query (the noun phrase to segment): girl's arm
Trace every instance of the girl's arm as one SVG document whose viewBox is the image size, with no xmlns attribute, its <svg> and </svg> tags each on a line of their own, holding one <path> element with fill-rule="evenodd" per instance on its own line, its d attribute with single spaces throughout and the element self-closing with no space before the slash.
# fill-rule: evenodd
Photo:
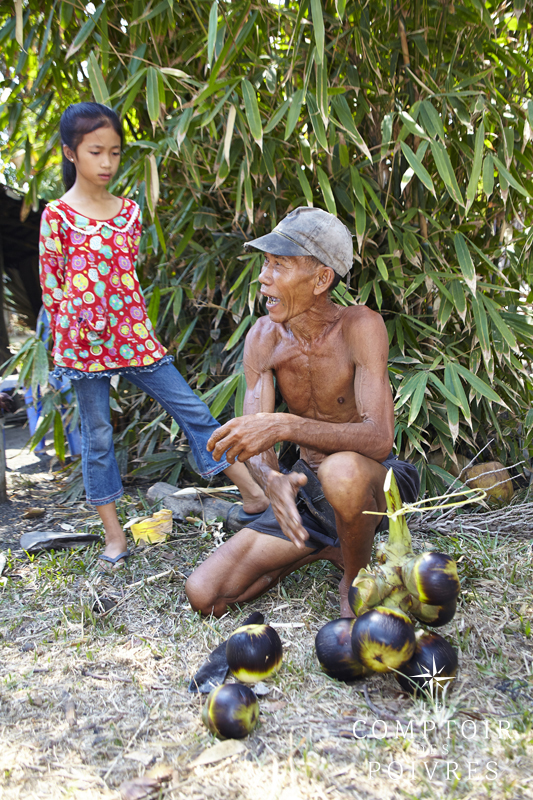
<svg viewBox="0 0 533 800">
<path fill-rule="evenodd" d="M 61 217 L 48 207 L 42 212 L 39 245 L 39 271 L 43 303 L 48 312 L 50 319 L 52 342 L 55 342 L 55 330 L 61 302 L 64 296 L 65 258 L 60 233 Z"/>
</svg>

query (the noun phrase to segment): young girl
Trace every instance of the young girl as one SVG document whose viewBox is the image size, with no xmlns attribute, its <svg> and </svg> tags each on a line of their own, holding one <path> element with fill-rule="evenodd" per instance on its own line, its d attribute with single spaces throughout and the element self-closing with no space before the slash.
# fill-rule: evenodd
<svg viewBox="0 0 533 800">
<path fill-rule="evenodd" d="M 222 471 L 237 485 L 242 495 L 244 516 L 263 511 L 269 503 L 242 463 L 215 462 L 205 448 L 208 439 L 218 425 L 203 402 L 191 390 L 156 337 L 147 314 L 135 267 L 141 233 L 140 207 L 132 200 L 113 196 L 106 188 L 119 167 L 123 135 L 121 123 L 114 111 L 98 103 L 81 103 L 68 107 L 61 118 L 60 131 L 63 150 L 63 179 L 67 191 L 61 198 L 48 204 L 42 215 L 40 243 L 40 273 L 44 304 L 50 316 L 56 374 L 71 378 L 77 395 L 82 431 L 82 470 L 88 502 L 95 505 L 105 527 L 105 549 L 100 558 L 114 567 L 123 564 L 129 555 L 125 535 L 117 518 L 115 501 L 124 493 L 115 457 L 109 411 L 110 377 L 119 373 L 158 401 L 178 423 L 187 436 L 201 476 L 208 478 Z"/>
</svg>

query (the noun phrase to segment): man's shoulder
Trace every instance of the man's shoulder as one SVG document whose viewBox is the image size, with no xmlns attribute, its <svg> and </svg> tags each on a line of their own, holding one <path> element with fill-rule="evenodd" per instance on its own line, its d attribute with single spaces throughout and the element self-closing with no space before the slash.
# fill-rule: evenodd
<svg viewBox="0 0 533 800">
<path fill-rule="evenodd" d="M 350 329 L 355 328 L 355 329 L 382 330 L 385 326 L 382 316 L 365 305 L 355 305 L 344 308 L 343 322 L 346 327 Z"/>
<path fill-rule="evenodd" d="M 265 315 L 257 320 L 247 334 L 246 339 L 257 343 L 265 341 L 271 341 L 280 337 L 280 325 L 271 321 L 269 316 Z"/>
</svg>

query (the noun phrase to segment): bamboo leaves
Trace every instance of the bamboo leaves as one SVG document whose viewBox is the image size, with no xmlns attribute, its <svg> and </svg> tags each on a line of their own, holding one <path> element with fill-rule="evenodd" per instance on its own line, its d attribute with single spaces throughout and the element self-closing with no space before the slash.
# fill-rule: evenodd
<svg viewBox="0 0 533 800">
<path fill-rule="evenodd" d="M 109 94 L 101 70 L 94 52 L 92 52 L 89 57 L 87 67 L 90 83 L 96 102 L 107 105 L 110 104 Z"/>
<path fill-rule="evenodd" d="M 250 132 L 253 138 L 262 150 L 263 144 L 263 134 L 256 92 L 253 86 L 247 79 L 242 79 L 242 85 L 243 97 L 245 105 L 245 111 L 249 126 Z"/>
<path fill-rule="evenodd" d="M 412 150 L 408 144 L 402 141 L 401 144 L 401 150 L 410 166 L 413 171 L 419 179 L 433 195 L 435 195 L 435 191 L 432 179 L 428 172 L 417 155 Z"/>
<path fill-rule="evenodd" d="M 454 237 L 454 245 L 458 260 L 464 279 L 472 294 L 475 296 L 476 292 L 476 274 L 473 262 L 464 237 L 461 233 L 457 232 Z"/>
</svg>

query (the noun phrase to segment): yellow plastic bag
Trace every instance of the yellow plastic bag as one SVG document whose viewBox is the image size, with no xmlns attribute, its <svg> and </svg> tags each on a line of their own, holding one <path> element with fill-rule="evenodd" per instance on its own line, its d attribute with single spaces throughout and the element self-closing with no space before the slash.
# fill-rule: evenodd
<svg viewBox="0 0 533 800">
<path fill-rule="evenodd" d="M 135 544 L 143 543 L 150 544 L 165 542 L 172 531 L 172 511 L 169 509 L 162 509 L 150 517 L 130 525 Z"/>
</svg>

